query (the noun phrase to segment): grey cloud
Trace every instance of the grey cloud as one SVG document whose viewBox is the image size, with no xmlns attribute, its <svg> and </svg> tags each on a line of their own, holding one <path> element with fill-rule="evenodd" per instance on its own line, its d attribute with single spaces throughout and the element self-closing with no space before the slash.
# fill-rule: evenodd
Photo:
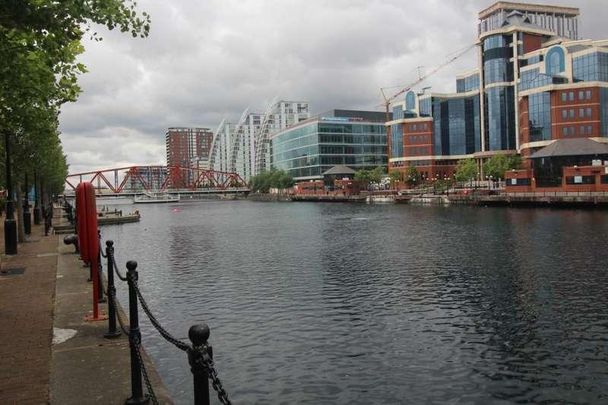
<svg viewBox="0 0 608 405">
<path fill-rule="evenodd" d="M 246 106 L 260 112 L 274 96 L 309 101 L 314 113 L 334 108 L 381 108 L 380 87 L 402 85 L 413 82 L 417 77 L 417 65 L 425 73 L 447 59 L 448 55 L 475 42 L 477 12 L 490 5 L 492 1 L 470 0 L 432 0 L 423 2 L 396 0 L 239 0 L 184 0 L 169 2 L 139 1 L 139 7 L 152 15 L 152 28 L 149 38 L 139 39 L 100 28 L 104 42 L 86 42 L 86 52 L 81 58 L 91 71 L 80 79 L 84 91 L 78 102 L 64 107 L 61 116 L 62 137 L 72 171 L 127 164 L 156 164 L 164 160 L 164 134 L 168 126 L 203 126 L 215 128 L 223 116 L 235 121 Z M 607 37 L 603 26 L 607 13 L 602 1 L 570 0 L 562 3 L 581 7 L 581 33 L 592 38 Z M 472 51 L 424 83 L 439 92 L 455 91 L 455 74 L 476 66 L 477 54 Z"/>
</svg>

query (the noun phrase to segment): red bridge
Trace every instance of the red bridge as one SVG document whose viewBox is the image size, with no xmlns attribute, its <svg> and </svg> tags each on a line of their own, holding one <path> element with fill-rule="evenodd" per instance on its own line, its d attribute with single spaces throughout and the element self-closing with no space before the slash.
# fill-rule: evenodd
<svg viewBox="0 0 608 405">
<path fill-rule="evenodd" d="M 220 172 L 212 170 L 174 166 L 132 166 L 70 174 L 66 178 L 66 191 L 74 191 L 77 185 L 83 181 L 92 182 L 98 195 L 137 194 L 145 192 L 162 192 L 175 193 L 182 192 L 205 193 L 248 192 L 249 190 L 245 181 L 236 173 Z"/>
</svg>

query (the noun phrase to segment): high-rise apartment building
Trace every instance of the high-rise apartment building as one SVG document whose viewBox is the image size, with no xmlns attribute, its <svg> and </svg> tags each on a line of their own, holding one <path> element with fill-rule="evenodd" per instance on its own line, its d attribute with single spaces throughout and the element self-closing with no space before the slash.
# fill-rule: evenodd
<svg viewBox="0 0 608 405">
<path fill-rule="evenodd" d="M 273 101 L 268 107 L 261 120 L 260 125 L 255 134 L 254 145 L 255 145 L 254 160 L 255 164 L 254 169 L 254 175 L 270 169 L 272 165 L 271 158 L 272 154 L 270 138 L 273 134 L 307 119 L 310 117 L 309 106 L 308 102 L 292 101 L 284 101 Z"/>
<path fill-rule="evenodd" d="M 166 136 L 166 157 L 168 166 L 178 166 L 186 168 L 191 167 L 192 162 L 198 159 L 207 159 L 210 150 L 213 134 L 208 128 L 197 128 L 173 127 L 167 129 Z"/>
<path fill-rule="evenodd" d="M 275 133 L 298 123 L 310 117 L 308 103 L 295 101 L 273 101 L 268 107 L 265 113 L 256 113 L 245 110 L 236 124 L 228 123 L 223 121 L 215 132 L 211 144 L 209 162 L 210 168 L 214 170 L 238 173 L 245 181 L 249 181 L 252 176 L 271 167 L 271 148 L 270 137 Z"/>
<path fill-rule="evenodd" d="M 594 138 L 605 142 L 608 132 L 608 41 L 579 40 L 578 8 L 506 2 L 500 1 L 479 13 L 478 68 L 456 78 L 456 94 L 442 94 L 408 91 L 402 101 L 393 104 L 393 120 L 387 123 L 391 130 L 391 143 L 389 165 L 391 170 L 405 171 L 408 166 L 414 166 L 427 178 L 442 178 L 451 176 L 459 159 L 474 157 L 480 164 L 489 156 L 502 153 L 520 153 L 525 157 L 559 139 L 578 137 Z"/>
</svg>

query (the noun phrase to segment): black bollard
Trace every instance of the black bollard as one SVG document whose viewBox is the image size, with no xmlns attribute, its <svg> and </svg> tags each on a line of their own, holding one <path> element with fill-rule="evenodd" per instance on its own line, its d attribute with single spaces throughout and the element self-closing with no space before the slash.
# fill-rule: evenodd
<svg viewBox="0 0 608 405">
<path fill-rule="evenodd" d="M 45 211 L 45 236 L 49 236 L 48 235 L 52 226 L 52 222 L 53 210 L 52 203 Z"/>
<path fill-rule="evenodd" d="M 69 236 L 65 236 L 63 240 L 64 244 L 67 245 L 73 244 L 75 248 L 75 252 L 74 253 L 78 254 L 79 252 L 78 237 L 75 235 L 67 235 Z"/>
<path fill-rule="evenodd" d="M 107 269 L 108 286 L 107 291 L 109 299 L 108 302 L 108 332 L 103 336 L 106 338 L 115 338 L 121 335 L 121 331 L 117 329 L 116 318 L 115 295 L 116 289 L 114 283 L 114 262 L 113 264 L 114 249 L 112 240 L 108 240 L 106 243 Z"/>
<path fill-rule="evenodd" d="M 137 261 L 128 261 L 126 266 L 128 270 L 127 275 L 129 290 L 129 305 L 130 327 L 129 336 L 131 368 L 131 383 L 132 395 L 125 403 L 131 405 L 148 404 L 149 398 L 143 394 L 141 365 L 139 362 L 139 357 L 137 353 L 138 349 L 137 347 L 141 341 L 141 334 L 139 329 L 138 312 L 138 305 L 137 296 L 133 282 L 138 280 L 137 265 Z"/>
<path fill-rule="evenodd" d="M 188 335 L 193 345 L 194 350 L 188 350 L 188 358 L 193 376 L 194 388 L 194 405 L 210 405 L 209 390 L 209 377 L 206 368 L 204 367 L 201 348 L 206 345 L 210 357 L 212 357 L 212 351 L 211 347 L 207 345 L 207 341 L 210 335 L 210 330 L 207 324 L 203 324 L 199 325 L 193 325 L 189 330 Z"/>
</svg>

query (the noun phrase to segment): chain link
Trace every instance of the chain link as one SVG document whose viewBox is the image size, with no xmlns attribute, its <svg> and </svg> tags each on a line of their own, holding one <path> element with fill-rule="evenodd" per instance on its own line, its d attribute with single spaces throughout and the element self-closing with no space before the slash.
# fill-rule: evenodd
<svg viewBox="0 0 608 405">
<path fill-rule="evenodd" d="M 118 307 L 115 295 L 115 291 L 110 291 L 110 294 L 108 294 L 109 299 L 111 300 L 114 305 L 115 310 L 115 314 L 121 328 L 124 334 L 128 336 L 130 332 L 130 325 L 127 325 L 123 320 L 120 312 Z"/>
<path fill-rule="evenodd" d="M 127 277 L 122 275 L 120 272 L 119 268 L 116 263 L 116 261 L 114 255 L 112 255 L 112 259 L 114 270 L 118 277 L 121 281 L 127 281 Z"/>
<path fill-rule="evenodd" d="M 198 356 L 195 356 L 195 361 L 198 365 L 203 367 L 205 369 L 212 384 L 213 389 L 217 392 L 217 395 L 220 402 L 225 405 L 231 405 L 227 392 L 225 391 L 216 371 L 212 357 L 209 354 L 207 345 L 202 345 L 204 346 L 196 347 L 192 350 L 201 352 Z"/>
<path fill-rule="evenodd" d="M 127 277 L 129 277 L 129 281 L 133 286 L 136 292 L 138 298 L 145 313 L 148 317 L 150 321 L 155 328 L 161 335 L 166 340 L 181 350 L 186 351 L 192 347 L 189 344 L 185 343 L 171 335 L 170 333 L 163 328 L 155 317 L 151 312 L 138 286 L 137 280 L 132 279 L 128 273 Z"/>
<path fill-rule="evenodd" d="M 136 353 L 139 363 L 141 367 L 142 376 L 143 376 L 147 391 L 151 401 L 155 405 L 159 405 L 158 399 L 157 399 L 151 383 L 147 372 L 146 367 L 141 354 L 141 350 L 140 341 L 137 339 L 133 339 L 134 345 L 136 349 Z"/>
</svg>

